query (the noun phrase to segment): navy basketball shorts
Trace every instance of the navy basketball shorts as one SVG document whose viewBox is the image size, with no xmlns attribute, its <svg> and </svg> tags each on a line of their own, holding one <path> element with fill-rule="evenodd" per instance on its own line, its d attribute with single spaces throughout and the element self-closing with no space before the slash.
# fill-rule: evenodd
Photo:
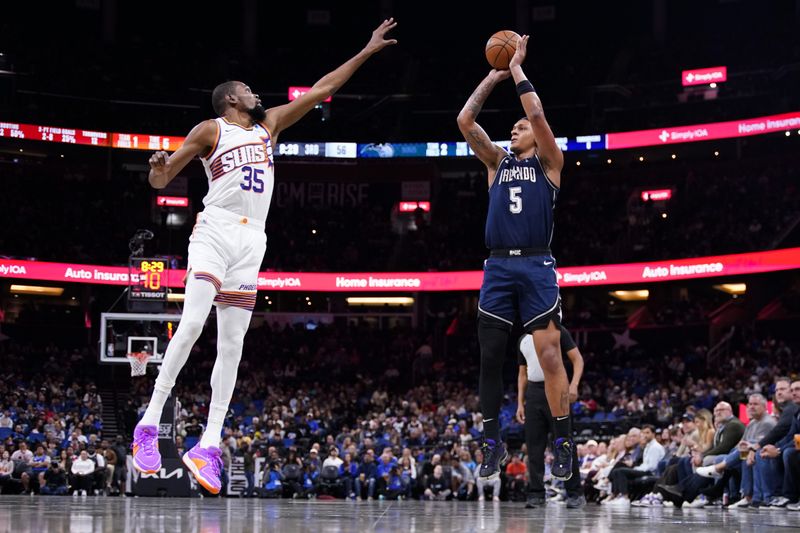
<svg viewBox="0 0 800 533">
<path fill-rule="evenodd" d="M 546 328 L 551 320 L 559 326 L 561 313 L 559 289 L 556 272 L 556 262 L 550 254 L 519 257 L 489 257 L 484 264 L 484 276 L 480 292 L 478 313 L 512 325 L 518 315 L 526 332 Z"/>
</svg>

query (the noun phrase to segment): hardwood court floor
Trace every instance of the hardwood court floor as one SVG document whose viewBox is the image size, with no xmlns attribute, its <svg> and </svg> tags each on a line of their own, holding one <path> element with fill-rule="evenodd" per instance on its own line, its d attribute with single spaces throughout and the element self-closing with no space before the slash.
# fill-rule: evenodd
<svg viewBox="0 0 800 533">
<path fill-rule="evenodd" d="M 558 532 L 562 531 L 591 532 L 663 531 L 668 532 L 780 532 L 800 529 L 800 513 L 783 510 L 729 511 L 718 508 L 700 509 L 643 508 L 613 509 L 592 505 L 580 510 L 567 510 L 564 506 L 550 505 L 546 509 L 527 510 L 518 503 L 434 502 L 403 501 L 397 502 L 296 501 L 288 500 L 172 498 L 143 498 L 8 496 L 0 495 L 0 533 L 82 533 L 195 532 L 199 533 L 268 531 L 273 532 L 341 532 L 364 531 L 387 532 Z"/>
</svg>

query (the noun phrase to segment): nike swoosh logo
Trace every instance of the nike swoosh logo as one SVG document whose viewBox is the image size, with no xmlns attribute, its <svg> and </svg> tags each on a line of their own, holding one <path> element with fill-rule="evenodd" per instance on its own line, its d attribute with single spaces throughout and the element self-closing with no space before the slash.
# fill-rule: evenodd
<svg viewBox="0 0 800 533">
<path fill-rule="evenodd" d="M 553 262 L 551 261 L 545 261 L 544 264 L 545 266 L 549 266 L 553 264 Z"/>
<path fill-rule="evenodd" d="M 191 458 L 191 460 L 199 470 L 201 470 L 206 466 L 209 464 L 205 461 L 201 459 L 197 458 Z"/>
<path fill-rule="evenodd" d="M 560 421 L 569 418 L 569 415 L 561 417 L 556 417 L 556 420 Z"/>
</svg>

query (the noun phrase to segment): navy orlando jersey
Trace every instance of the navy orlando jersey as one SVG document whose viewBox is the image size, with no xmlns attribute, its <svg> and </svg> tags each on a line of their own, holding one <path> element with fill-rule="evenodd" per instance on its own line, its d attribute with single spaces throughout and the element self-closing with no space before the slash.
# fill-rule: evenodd
<svg viewBox="0 0 800 533">
<path fill-rule="evenodd" d="M 554 210 L 558 189 L 547 178 L 537 156 L 519 161 L 512 154 L 501 161 L 489 191 L 489 202 L 485 233 L 486 246 L 490 249 L 521 248 L 549 248 L 553 233 Z"/>
</svg>

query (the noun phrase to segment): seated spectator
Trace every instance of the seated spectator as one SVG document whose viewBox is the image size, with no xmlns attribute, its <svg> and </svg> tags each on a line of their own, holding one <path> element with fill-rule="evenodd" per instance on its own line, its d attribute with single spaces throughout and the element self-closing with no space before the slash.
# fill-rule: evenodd
<svg viewBox="0 0 800 533">
<path fill-rule="evenodd" d="M 31 473 L 33 458 L 33 453 L 29 450 L 26 441 L 20 441 L 17 450 L 11 455 L 11 459 L 15 464 L 14 476 L 18 479 L 21 485 L 23 493 L 30 493 L 33 489 L 31 481 Z"/>
<path fill-rule="evenodd" d="M 44 446 L 38 445 L 35 453 L 30 464 L 31 468 L 30 476 L 36 482 L 31 484 L 31 488 L 35 493 L 38 489 L 41 478 L 48 469 L 51 461 L 50 457 L 46 454 Z"/>
<path fill-rule="evenodd" d="M 339 451 L 336 446 L 332 446 L 329 450 L 329 454 L 327 458 L 323 462 L 322 467 L 332 466 L 339 469 L 343 462 L 343 461 L 339 456 Z"/>
<path fill-rule="evenodd" d="M 395 464 L 387 471 L 382 473 L 380 487 L 378 490 L 378 497 L 382 500 L 392 500 L 403 499 L 404 488 L 400 472 L 399 465 Z"/>
<path fill-rule="evenodd" d="M 43 495 L 66 495 L 68 490 L 66 473 L 59 465 L 57 461 L 52 461 L 49 465 L 47 471 L 42 474 L 40 478 L 40 493 Z"/>
<path fill-rule="evenodd" d="M 358 476 L 358 465 L 352 461 L 352 454 L 348 452 L 344 454 L 342 462 L 339 467 L 339 473 L 343 483 L 345 491 L 345 498 L 356 499 L 356 494 L 354 488 L 356 480 Z"/>
<path fill-rule="evenodd" d="M 472 471 L 474 464 L 470 470 L 467 463 L 462 462 L 458 457 L 451 458 L 451 487 L 454 497 L 462 501 L 472 499 L 475 485 Z"/>
<path fill-rule="evenodd" d="M 302 481 L 302 490 L 299 494 L 295 493 L 294 497 L 312 499 L 316 496 L 319 477 L 319 471 L 315 462 L 309 462 L 304 470 Z"/>
<path fill-rule="evenodd" d="M 7 483 L 11 480 L 14 469 L 14 462 L 10 459 L 10 455 L 8 451 L 4 450 L 0 459 L 0 493 L 2 493 Z"/>
<path fill-rule="evenodd" d="M 371 500 L 374 498 L 377 473 L 377 466 L 374 460 L 374 450 L 368 449 L 364 454 L 362 462 L 358 469 L 358 476 L 355 481 L 355 492 L 357 497 L 364 498 L 364 492 L 366 492 L 366 499 Z"/>
<path fill-rule="evenodd" d="M 73 496 L 81 495 L 86 496 L 92 489 L 96 467 L 96 463 L 89 458 L 89 454 L 86 450 L 82 450 L 79 457 L 73 461 L 71 470 L 72 478 L 70 484 L 73 488 Z"/>
<path fill-rule="evenodd" d="M 656 438 L 655 428 L 651 425 L 645 425 L 641 431 L 641 443 L 644 449 L 641 463 L 632 467 L 623 467 L 612 470 L 609 477 L 612 484 L 610 505 L 623 506 L 630 505 L 630 483 L 638 478 L 655 475 L 659 464 L 664 455 L 664 448 Z"/>
<path fill-rule="evenodd" d="M 506 467 L 506 474 L 508 494 L 511 501 L 520 501 L 525 499 L 527 465 L 522 461 L 521 454 L 512 454 L 511 461 Z"/>
<path fill-rule="evenodd" d="M 404 489 L 404 495 L 406 499 L 410 499 L 413 497 L 417 478 L 417 473 L 413 458 L 410 454 L 406 455 L 405 452 L 400 461 L 399 465 L 400 469 L 400 475 Z"/>
<path fill-rule="evenodd" d="M 105 481 L 107 476 L 106 461 L 102 454 L 98 454 L 96 448 L 92 446 L 88 446 L 86 451 L 88 457 L 95 465 L 92 483 L 92 490 L 94 495 L 101 493 L 105 488 Z"/>
<path fill-rule="evenodd" d="M 704 465 L 714 464 L 719 456 L 723 457 L 737 446 L 743 435 L 745 428 L 743 423 L 733 416 L 732 408 L 729 403 L 723 401 L 717 403 L 714 409 L 714 420 L 717 428 L 713 439 L 711 448 L 702 452 L 698 449 L 694 449 L 691 458 L 682 458 L 678 463 L 678 476 L 679 480 L 677 485 L 669 485 L 657 484 L 656 488 L 664 498 L 672 502 L 679 507 L 685 502 L 692 502 L 692 507 L 701 507 L 706 505 L 708 500 L 701 491 L 710 485 L 710 479 L 694 474 L 693 469 Z"/>
<path fill-rule="evenodd" d="M 752 499 L 753 489 L 753 482 L 752 465 L 746 464 L 747 457 L 755 445 L 765 437 L 777 423 L 776 419 L 767 413 L 767 400 L 760 392 L 749 395 L 747 409 L 749 421 L 741 441 L 727 456 L 719 458 L 716 464 L 697 468 L 695 473 L 704 477 L 721 480 L 727 475 L 733 485 L 738 485 L 731 477 L 731 471 L 737 471 L 741 480 L 740 489 L 728 492 L 732 500 L 739 499 L 730 507 L 737 508 L 748 507 Z M 741 491 L 741 499 L 737 496 Z"/>
<path fill-rule="evenodd" d="M 428 478 L 423 495 L 424 500 L 431 500 L 442 501 L 451 499 L 452 493 L 449 481 L 444 475 L 443 469 L 441 465 L 437 465 L 433 470 L 432 475 Z"/>
<path fill-rule="evenodd" d="M 280 498 L 282 494 L 284 477 L 279 463 L 274 461 L 269 463 L 267 471 L 263 473 L 263 481 L 260 496 L 263 498 Z"/>
<path fill-rule="evenodd" d="M 764 462 L 776 463 L 777 468 L 768 468 L 764 470 L 766 475 L 764 480 L 765 484 L 774 487 L 775 496 L 768 502 L 770 508 L 782 508 L 792 504 L 795 509 L 798 497 L 796 485 L 797 481 L 792 477 L 798 461 L 795 435 L 800 434 L 800 409 L 795 414 L 788 432 L 774 445 L 768 444 L 761 449 L 759 456 Z M 793 403 L 800 404 L 800 381 L 791 382 L 790 390 Z"/>
</svg>

